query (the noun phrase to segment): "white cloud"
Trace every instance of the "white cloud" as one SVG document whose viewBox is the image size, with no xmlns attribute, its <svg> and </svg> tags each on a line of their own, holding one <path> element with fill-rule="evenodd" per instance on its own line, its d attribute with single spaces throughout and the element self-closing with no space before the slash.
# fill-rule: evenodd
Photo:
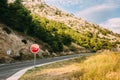
<svg viewBox="0 0 120 80">
<path fill-rule="evenodd" d="M 61 10 L 62 10 L 69 13 L 74 13 L 74 10 L 76 13 L 76 7 L 74 6 L 78 6 L 79 8 L 79 5 L 83 4 L 84 1 L 82 0 L 45 0 L 45 1 L 48 5 L 55 6 Z"/>
<path fill-rule="evenodd" d="M 78 15 L 86 15 L 96 12 L 104 11 L 113 9 L 114 7 L 115 9 L 115 6 L 103 4 L 104 5 L 101 5 L 93 6 L 84 10 L 79 12 Z"/>
<path fill-rule="evenodd" d="M 119 5 L 120 4 L 120 0 L 104 0 L 106 4 L 107 3 Z"/>
<path fill-rule="evenodd" d="M 110 19 L 106 21 L 105 22 L 100 24 L 100 25 L 113 31 L 120 34 L 120 18 L 113 18 L 111 19 Z"/>
<path fill-rule="evenodd" d="M 82 3 L 84 1 L 82 0 L 44 0 L 48 3 L 50 3 L 54 4 L 55 3 L 68 6 L 73 5 L 77 5 Z"/>
<path fill-rule="evenodd" d="M 76 12 L 76 16 L 84 18 L 88 20 L 89 22 L 89 20 L 93 20 L 94 23 L 94 20 L 97 20 L 103 17 L 104 17 L 108 16 L 113 15 L 109 13 L 113 12 L 114 9 L 118 7 L 117 5 L 113 4 L 103 4 L 101 5 L 93 6 L 86 9 L 78 12 L 77 14 Z"/>
</svg>

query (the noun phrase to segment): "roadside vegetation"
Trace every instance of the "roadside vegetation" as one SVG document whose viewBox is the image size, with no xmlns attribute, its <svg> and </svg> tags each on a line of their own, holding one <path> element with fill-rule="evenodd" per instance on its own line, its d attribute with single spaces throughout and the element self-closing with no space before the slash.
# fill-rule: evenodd
<svg viewBox="0 0 120 80">
<path fill-rule="evenodd" d="M 84 57 L 86 56 L 78 58 L 69 60 L 67 61 L 59 62 L 48 65 L 43 66 L 41 67 L 37 67 L 34 71 L 34 69 L 28 71 L 18 80 L 120 80 L 120 53 L 112 52 L 106 52 L 98 54 L 97 54 L 90 56 Z"/>
</svg>

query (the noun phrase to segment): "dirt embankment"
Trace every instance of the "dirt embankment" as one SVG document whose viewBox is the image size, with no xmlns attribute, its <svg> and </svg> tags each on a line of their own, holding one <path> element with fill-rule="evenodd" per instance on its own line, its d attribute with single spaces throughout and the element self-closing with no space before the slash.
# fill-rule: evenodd
<svg viewBox="0 0 120 80">
<path fill-rule="evenodd" d="M 17 32 L 12 30 L 5 25 L 4 24 L 0 24 L 0 63 L 12 61 L 13 59 L 13 61 L 15 60 L 28 59 L 32 58 L 33 54 L 31 54 L 30 49 L 29 51 L 30 45 L 35 43 L 39 44 L 41 49 L 42 49 L 43 52 L 46 50 L 46 52 L 50 53 L 47 51 L 48 48 L 49 50 L 49 46 L 45 43 L 41 41 L 36 39 L 22 34 L 23 33 L 19 33 Z M 11 53 L 9 56 L 7 53 L 8 50 L 12 51 L 11 52 Z M 42 54 L 38 54 L 39 56 Z"/>
</svg>

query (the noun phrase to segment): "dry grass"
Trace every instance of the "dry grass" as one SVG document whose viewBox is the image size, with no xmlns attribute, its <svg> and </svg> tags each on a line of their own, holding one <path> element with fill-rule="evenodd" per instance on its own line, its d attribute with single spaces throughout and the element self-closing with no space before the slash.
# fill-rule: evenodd
<svg viewBox="0 0 120 80">
<path fill-rule="evenodd" d="M 85 59 L 84 57 L 83 59 L 79 58 L 67 61 L 56 63 L 49 65 L 48 65 L 38 68 L 37 67 L 35 71 L 31 70 L 26 73 L 26 74 L 22 76 L 20 80 L 120 80 L 120 53 L 108 52 L 110 53 L 103 53 L 92 56 Z"/>
<path fill-rule="evenodd" d="M 84 73 L 80 76 L 76 78 L 78 79 L 83 80 L 120 80 L 120 75 L 119 77 L 120 73 L 120 53 L 105 53 L 107 54 L 102 53 L 102 54 L 94 56 L 91 57 L 86 60 L 82 63 L 80 64 L 81 68 L 80 66 L 80 71 L 78 71 Z M 73 74 L 73 78 L 75 75 L 77 74 Z"/>
</svg>

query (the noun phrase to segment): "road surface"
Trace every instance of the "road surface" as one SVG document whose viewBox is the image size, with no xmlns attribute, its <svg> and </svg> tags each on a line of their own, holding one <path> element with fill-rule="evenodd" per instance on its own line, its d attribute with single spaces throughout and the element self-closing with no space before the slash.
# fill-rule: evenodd
<svg viewBox="0 0 120 80">
<path fill-rule="evenodd" d="M 6 80 L 6 79 L 20 70 L 21 70 L 28 67 L 33 66 L 33 60 L 30 61 L 20 62 L 13 63 L 9 64 L 11 63 L 7 64 L 0 64 L 0 80 Z M 90 54 L 91 53 L 83 53 L 85 54 L 80 54 L 70 55 L 58 57 L 44 59 L 40 59 L 36 61 L 36 64 L 42 64 L 51 62 L 65 59 L 69 59 L 70 58 L 82 56 Z"/>
</svg>

